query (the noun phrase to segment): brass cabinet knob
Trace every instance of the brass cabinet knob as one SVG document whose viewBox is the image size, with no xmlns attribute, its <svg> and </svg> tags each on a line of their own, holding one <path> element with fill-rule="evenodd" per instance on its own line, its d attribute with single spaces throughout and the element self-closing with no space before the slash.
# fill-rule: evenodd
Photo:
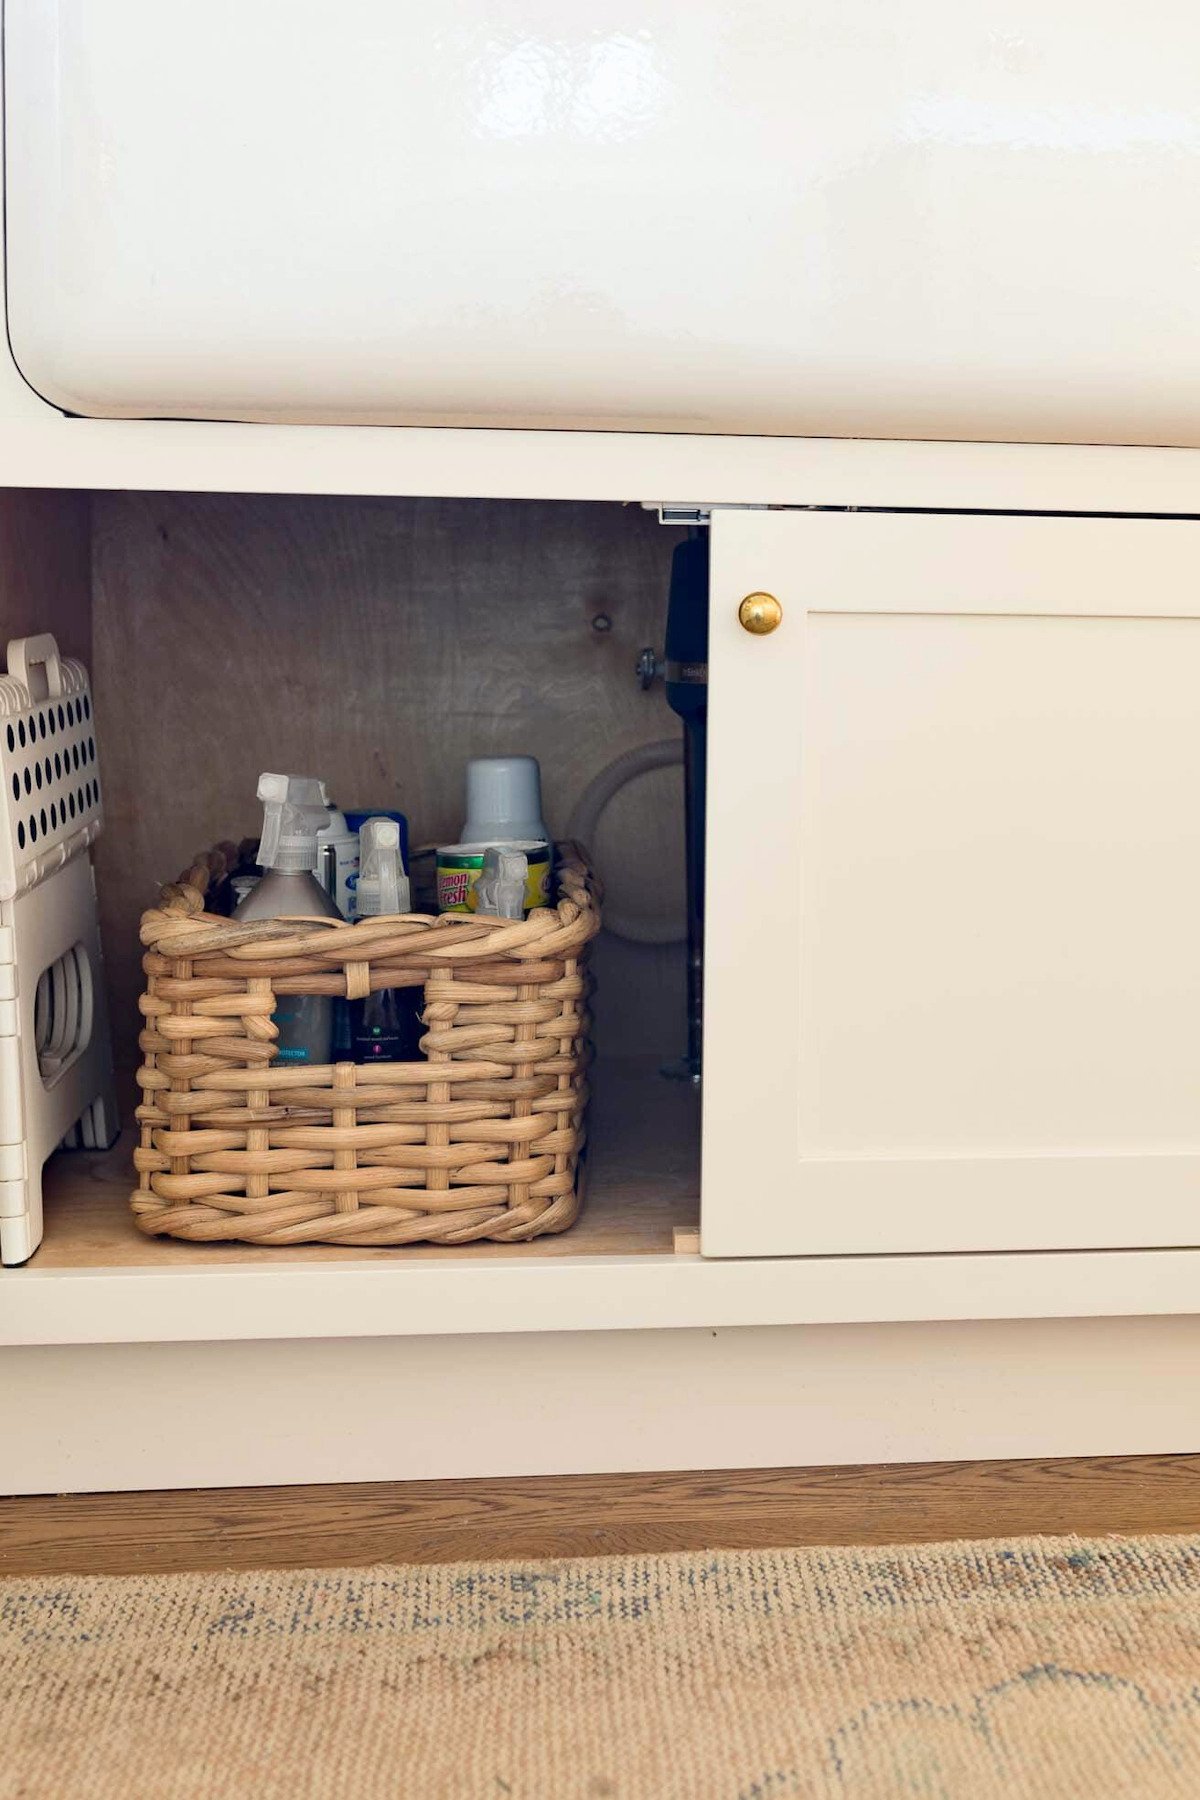
<svg viewBox="0 0 1200 1800">
<path fill-rule="evenodd" d="M 783 613 L 781 603 L 771 594 L 764 592 L 754 592 L 744 597 L 740 604 L 738 612 L 739 622 L 746 631 L 755 635 L 766 635 L 774 631 L 781 624 Z"/>
</svg>

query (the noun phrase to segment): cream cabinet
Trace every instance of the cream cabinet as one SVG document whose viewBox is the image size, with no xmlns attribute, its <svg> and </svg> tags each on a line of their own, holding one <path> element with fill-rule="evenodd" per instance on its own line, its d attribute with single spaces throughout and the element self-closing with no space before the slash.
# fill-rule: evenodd
<svg viewBox="0 0 1200 1800">
<path fill-rule="evenodd" d="M 1200 1088 L 1195 1051 L 1200 996 L 1200 528 L 1195 521 L 831 511 L 716 512 L 712 527 L 709 876 L 702 1250 L 709 1256 L 846 1255 L 1178 1245 L 1200 1243 Z M 778 627 L 756 636 L 738 618 L 743 597 L 763 589 L 778 601 Z"/>
<path fill-rule="evenodd" d="M 705 1072 L 702 1096 L 657 1072 L 683 1041 L 682 951 L 599 941 L 596 1063 L 585 1212 L 561 1240 L 402 1251 L 169 1243 L 140 1238 L 128 1213 L 130 1140 L 104 1156 L 56 1157 L 47 1171 L 44 1243 L 24 1266 L 0 1271 L 0 1487 L 17 1491 L 1165 1451 L 1194 1449 L 1200 1329 L 1196 1056 L 1200 834 L 1200 522 L 1181 515 L 1196 453 L 1013 450 L 811 443 L 773 452 L 774 480 L 791 505 L 699 506 L 711 535 Z M 155 879 L 240 820 L 227 810 L 277 748 L 316 755 L 341 792 L 380 753 L 432 830 L 453 829 L 465 732 L 519 729 L 543 757 L 553 824 L 622 744 L 654 744 L 676 727 L 659 694 L 636 688 L 635 651 L 661 628 L 672 539 L 642 506 L 437 500 L 443 462 L 418 469 L 421 434 L 13 417 L 0 423 L 0 611 L 13 634 L 47 624 L 92 666 L 109 821 L 96 866 L 118 1043 L 135 1050 L 139 914 Z M 686 491 L 694 442 L 567 440 L 552 471 L 545 441 L 433 433 L 464 484 L 561 483 L 592 495 L 643 454 L 640 493 Z M 678 838 L 678 773 L 658 770 L 663 787 L 607 815 L 610 867 L 626 904 Z M 1020 510 L 1020 489 L 1091 498 L 1097 517 Z M 751 449 L 710 439 L 711 467 L 730 479 Z M 774 602 L 774 630 L 745 629 L 746 600 Z M 932 511 L 932 493 L 966 490 L 972 510 Z M 1151 493 L 1173 496 L 1179 517 L 1149 517 Z M 335 480 L 381 490 L 368 499 L 330 493 Z M 47 491 L 21 492 L 27 452 Z M 843 489 L 864 505 L 802 502 Z M 335 704 L 353 675 L 355 711 Z"/>
<path fill-rule="evenodd" d="M 521 747 L 542 754 L 554 826 L 615 756 L 657 746 L 678 724 L 632 677 L 638 649 L 661 640 L 671 542 L 644 508 L 673 503 L 711 531 L 705 1075 L 702 1098 L 657 1071 L 683 1045 L 683 959 L 601 939 L 588 1197 L 580 1224 L 560 1240 L 391 1252 L 147 1242 L 128 1220 L 129 1150 L 50 1166 L 44 1244 L 24 1267 L 0 1270 L 0 1491 L 1195 1450 L 1200 1351 L 1200 401 L 1193 350 L 1198 268 L 1184 230 L 1194 194 L 1196 20 L 1163 3 L 1098 30 L 1082 0 L 990 18 L 940 0 L 888 11 L 615 1 L 588 15 L 463 0 L 452 26 L 407 0 L 295 5 L 284 36 L 267 0 L 223 0 L 183 27 L 151 0 L 10 0 L 5 10 L 6 351 L 0 355 L 0 639 L 50 629 L 91 667 L 104 725 L 105 836 L 97 868 L 114 1018 L 134 1059 L 140 909 L 202 843 L 258 823 L 228 809 L 262 768 L 318 761 L 346 804 L 359 769 L 390 771 L 431 837 L 457 834 L 463 757 Z M 664 786 L 608 813 L 613 868 L 637 901 L 679 848 L 679 795 Z"/>
</svg>

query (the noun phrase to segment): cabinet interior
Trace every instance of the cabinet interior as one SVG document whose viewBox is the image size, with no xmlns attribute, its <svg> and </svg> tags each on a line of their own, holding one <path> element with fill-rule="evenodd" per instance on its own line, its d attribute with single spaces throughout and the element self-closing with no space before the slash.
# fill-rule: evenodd
<svg viewBox="0 0 1200 1800">
<path fill-rule="evenodd" d="M 671 551 L 681 535 L 638 507 L 598 504 L 187 493 L 0 491 L 0 626 L 4 639 L 48 629 L 91 669 L 106 820 L 94 859 L 123 1117 L 133 1119 L 140 982 L 139 915 L 201 848 L 257 832 L 256 778 L 265 767 L 321 774 L 339 805 L 405 809 L 414 845 L 455 840 L 462 824 L 464 763 L 473 755 L 527 750 L 541 759 L 545 818 L 560 836 L 587 785 L 619 754 L 680 735 L 659 683 L 643 692 L 634 667 L 644 645 L 662 651 Z M 388 1250 L 264 1250 L 234 1245 L 196 1246 L 141 1238 L 128 1216 L 130 1132 L 106 1155 L 58 1154 L 46 1174 L 46 1236 L 32 1266 L 341 1258 L 669 1253 L 675 1226 L 695 1226 L 698 1209 L 698 1097 L 658 1074 L 685 1044 L 683 770 L 669 766 L 637 777 L 605 809 L 591 849 L 612 905 L 666 942 L 637 942 L 605 932 L 593 947 L 595 1076 L 585 1216 L 570 1233 L 521 1246 Z"/>
</svg>

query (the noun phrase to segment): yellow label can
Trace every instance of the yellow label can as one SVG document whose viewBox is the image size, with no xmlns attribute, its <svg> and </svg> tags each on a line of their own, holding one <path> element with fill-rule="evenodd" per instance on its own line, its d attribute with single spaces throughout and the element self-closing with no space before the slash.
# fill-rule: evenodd
<svg viewBox="0 0 1200 1800">
<path fill-rule="evenodd" d="M 551 904 L 551 850 L 549 844 L 533 842 L 513 842 L 497 846 L 469 844 L 440 847 L 437 852 L 436 873 L 437 902 L 439 913 L 470 913 L 476 911 L 474 889 L 482 869 L 485 853 L 490 847 L 524 852 L 528 863 L 525 896 L 525 912 Z"/>
</svg>

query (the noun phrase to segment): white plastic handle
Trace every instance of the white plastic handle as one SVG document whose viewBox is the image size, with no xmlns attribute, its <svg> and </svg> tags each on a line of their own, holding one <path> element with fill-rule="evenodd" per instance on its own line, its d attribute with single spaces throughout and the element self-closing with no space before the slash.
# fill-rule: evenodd
<svg viewBox="0 0 1200 1800">
<path fill-rule="evenodd" d="M 24 638 L 11 640 L 7 647 L 7 659 L 8 673 L 17 677 L 27 689 L 32 700 L 39 701 L 48 698 L 59 698 L 63 692 L 62 666 L 56 639 L 51 633 L 44 633 Z M 31 672 L 40 668 L 43 672 L 35 687 Z"/>
</svg>

